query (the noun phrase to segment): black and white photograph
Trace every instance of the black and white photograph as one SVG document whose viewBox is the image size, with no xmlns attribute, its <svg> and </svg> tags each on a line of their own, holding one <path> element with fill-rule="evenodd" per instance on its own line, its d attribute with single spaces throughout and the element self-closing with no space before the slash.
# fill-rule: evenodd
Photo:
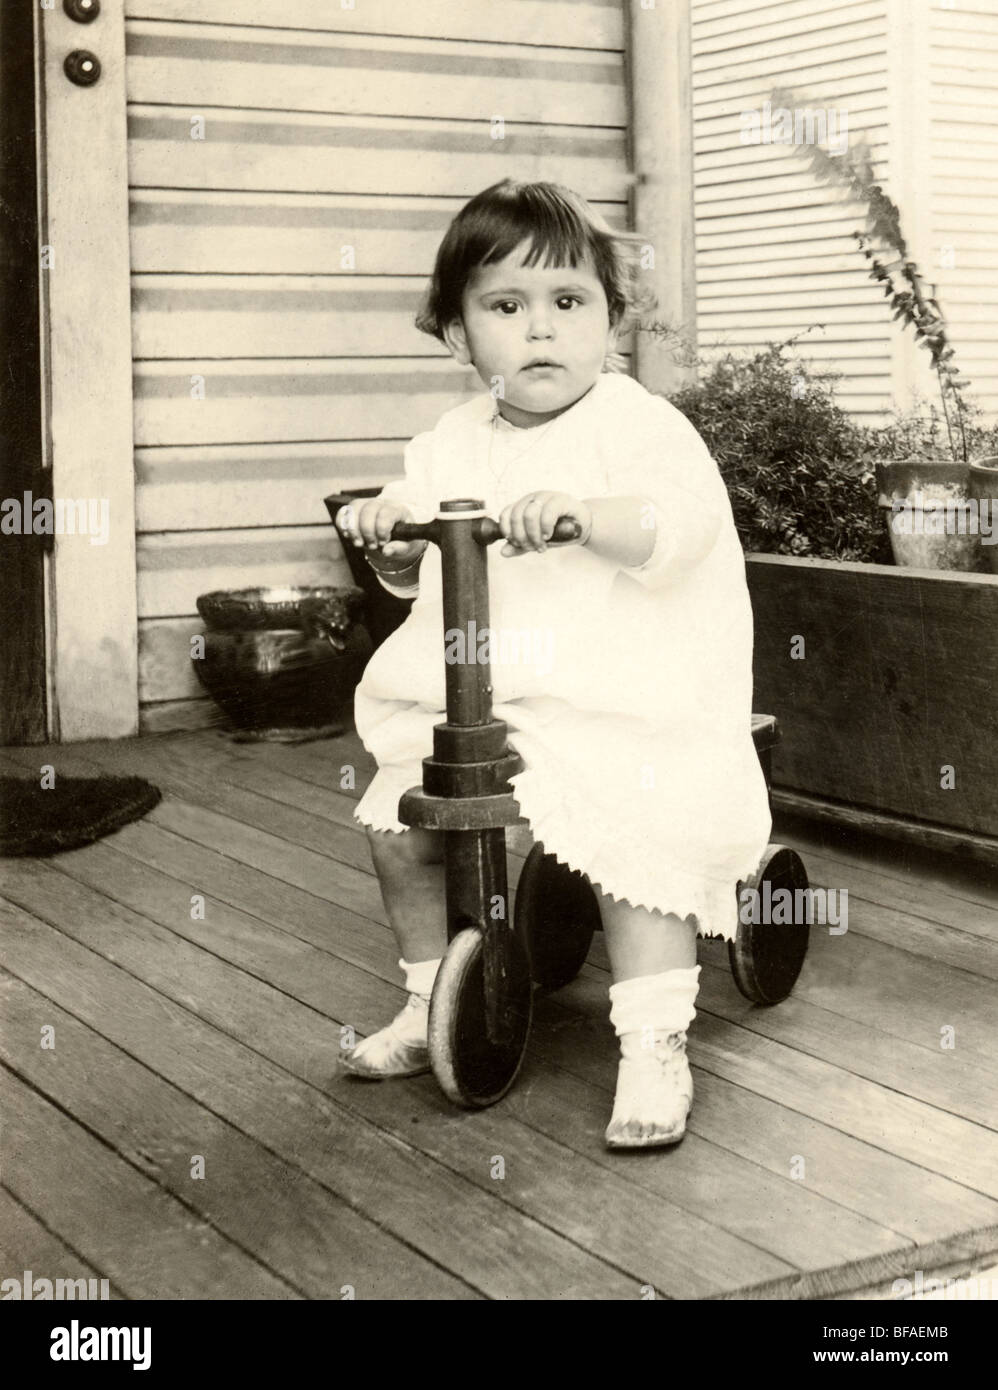
<svg viewBox="0 0 998 1390">
<path fill-rule="evenodd" d="M 33 1365 L 209 1374 L 183 1331 L 230 1303 L 245 1368 L 289 1302 L 684 1302 L 681 1326 L 726 1370 L 764 1342 L 766 1371 L 832 1363 L 964 1365 L 998 1283 L 998 0 L 0 0 L 0 1297 Z"/>
</svg>

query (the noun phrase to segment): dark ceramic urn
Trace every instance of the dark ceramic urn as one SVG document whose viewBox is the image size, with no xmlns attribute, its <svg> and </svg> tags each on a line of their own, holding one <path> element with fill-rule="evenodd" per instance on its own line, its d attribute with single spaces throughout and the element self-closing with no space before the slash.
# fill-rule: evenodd
<svg viewBox="0 0 998 1390">
<path fill-rule="evenodd" d="M 360 589 L 328 586 L 217 591 L 198 597 L 197 608 L 206 626 L 203 658 L 193 662 L 201 682 L 234 727 L 238 739 L 297 741 L 341 733 L 350 721 L 353 694 L 373 647 L 363 621 L 364 594 Z"/>
</svg>

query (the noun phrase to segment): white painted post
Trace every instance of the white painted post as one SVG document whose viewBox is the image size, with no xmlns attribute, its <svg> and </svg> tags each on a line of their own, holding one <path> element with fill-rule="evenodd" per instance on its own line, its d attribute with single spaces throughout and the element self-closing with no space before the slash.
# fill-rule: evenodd
<svg viewBox="0 0 998 1390">
<path fill-rule="evenodd" d="M 696 293 L 691 39 L 689 0 L 628 0 L 628 78 L 630 99 L 634 185 L 634 226 L 654 248 L 654 270 L 647 273 L 658 297 L 658 308 L 653 317 L 679 330 L 696 349 Z M 696 375 L 693 368 L 677 366 L 665 344 L 643 333 L 636 335 L 637 377 L 649 390 L 665 393 L 676 389 Z"/>
<path fill-rule="evenodd" d="M 72 21 L 60 6 L 40 11 L 44 125 L 42 149 L 42 235 L 50 264 L 41 270 L 43 310 L 47 318 L 48 443 L 54 498 L 108 502 L 107 542 L 94 544 L 90 535 L 56 534 L 54 555 L 53 734 L 64 741 L 132 735 L 138 728 L 137 640 L 126 116 L 123 0 L 103 0 L 98 20 L 85 25 Z M 63 70 L 64 59 L 75 50 L 89 50 L 98 57 L 102 72 L 94 86 L 75 86 Z"/>
<path fill-rule="evenodd" d="M 928 284 L 941 284 L 946 274 L 934 265 L 932 241 L 933 176 L 931 159 L 930 0 L 887 0 L 886 21 L 888 123 L 887 190 L 901 212 L 901 226 L 911 259 L 915 261 Z M 917 395 L 938 402 L 938 387 L 930 366 L 929 353 L 919 347 L 912 329 L 899 321 L 891 324 L 891 389 L 894 405 L 910 409 Z"/>
</svg>

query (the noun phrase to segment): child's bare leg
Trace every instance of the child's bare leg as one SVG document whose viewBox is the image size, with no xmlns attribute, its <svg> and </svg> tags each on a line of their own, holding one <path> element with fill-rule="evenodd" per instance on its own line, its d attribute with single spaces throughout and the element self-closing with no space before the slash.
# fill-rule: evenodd
<svg viewBox="0 0 998 1390">
<path fill-rule="evenodd" d="M 605 1137 L 609 1148 L 650 1147 L 674 1143 L 682 1137 L 693 1095 L 692 1080 L 686 1056 L 686 1031 L 694 1015 L 699 973 L 696 963 L 696 927 L 675 915 L 659 913 L 601 896 L 600 904 L 614 984 L 610 988 L 611 1021 L 620 1040 L 621 1054 L 613 1112 Z"/>
<path fill-rule="evenodd" d="M 445 899 L 442 833 L 413 827 L 405 833 L 368 830 L 367 835 L 389 922 L 395 934 L 403 958 L 412 963 L 442 957 L 447 947 L 447 928 Z"/>
<path fill-rule="evenodd" d="M 428 1006 L 436 971 L 447 946 L 447 937 L 442 835 L 415 827 L 403 833 L 367 831 L 386 911 L 401 953 L 400 967 L 404 970 L 409 997 L 402 1011 L 385 1027 L 361 1041 L 340 1059 L 346 1071 L 370 1079 L 416 1075 L 429 1069 L 427 1041 Z"/>
<path fill-rule="evenodd" d="M 601 895 L 600 908 L 614 984 L 634 978 L 653 975 L 672 969 L 687 969 L 696 965 L 696 928 L 674 914 L 661 914 Z"/>
</svg>

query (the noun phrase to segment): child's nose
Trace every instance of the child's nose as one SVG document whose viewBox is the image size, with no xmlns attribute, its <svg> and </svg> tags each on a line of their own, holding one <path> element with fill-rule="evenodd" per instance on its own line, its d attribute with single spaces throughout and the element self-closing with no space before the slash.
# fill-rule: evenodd
<svg viewBox="0 0 998 1390">
<path fill-rule="evenodd" d="M 534 338 L 550 338 L 553 334 L 553 322 L 550 312 L 545 309 L 534 311 L 529 320 L 529 337 Z"/>
</svg>

